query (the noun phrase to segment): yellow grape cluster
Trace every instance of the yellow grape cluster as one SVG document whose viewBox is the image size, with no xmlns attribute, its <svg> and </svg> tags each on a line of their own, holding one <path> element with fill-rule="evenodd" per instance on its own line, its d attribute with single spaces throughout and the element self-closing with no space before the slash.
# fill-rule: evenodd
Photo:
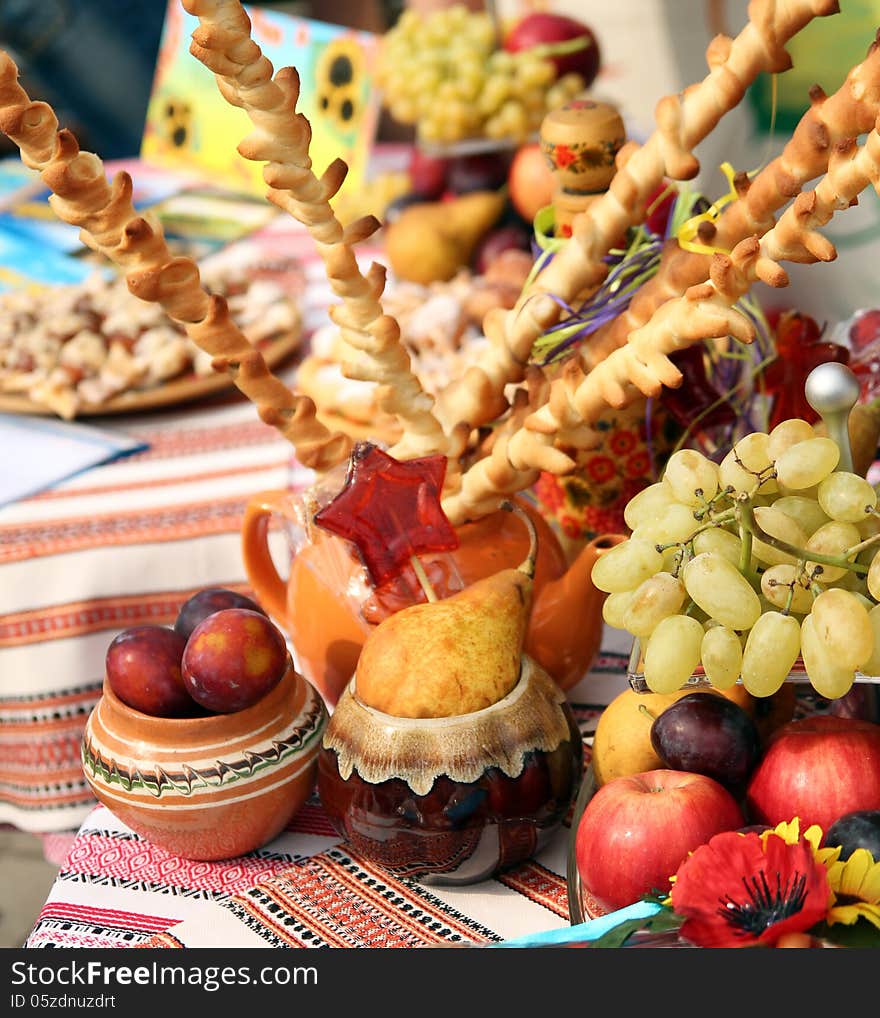
<svg viewBox="0 0 880 1018">
<path fill-rule="evenodd" d="M 461 4 L 424 14 L 407 9 L 383 36 L 377 60 L 376 80 L 384 95 L 383 102 L 398 123 L 415 125 L 420 141 L 437 144 L 452 143 L 466 139 L 485 138 L 523 143 L 538 130 L 545 114 L 584 90 L 585 80 L 578 74 L 567 74 L 557 80 L 553 62 L 527 50 L 511 53 L 498 47 L 494 22 L 487 12 L 472 12 Z"/>
<path fill-rule="evenodd" d="M 814 690 L 829 700 L 846 695 L 858 674 L 880 675 L 880 518 L 877 491 L 863 476 L 837 468 L 841 450 L 832 439 L 819 436 L 807 421 L 790 418 L 768 433 L 754 432 L 739 440 L 719 465 L 692 449 L 679 450 L 669 458 L 661 480 L 638 493 L 627 505 L 624 517 L 632 536 L 597 559 L 591 575 L 596 588 L 608 593 L 602 612 L 607 623 L 637 636 L 642 651 L 645 684 L 654 692 L 667 693 L 681 688 L 700 665 L 711 685 L 724 690 L 740 680 L 751 694 L 764 698 L 778 691 L 800 656 Z"/>
</svg>

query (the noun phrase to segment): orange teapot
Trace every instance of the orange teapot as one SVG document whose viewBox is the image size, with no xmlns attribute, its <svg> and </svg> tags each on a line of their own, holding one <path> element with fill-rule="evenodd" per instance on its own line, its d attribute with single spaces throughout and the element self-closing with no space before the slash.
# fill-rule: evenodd
<svg viewBox="0 0 880 1018">
<path fill-rule="evenodd" d="M 317 687 L 328 704 L 333 707 L 354 673 L 360 650 L 372 624 L 379 621 L 365 569 L 349 543 L 312 525 L 302 496 L 284 489 L 256 494 L 247 502 L 242 529 L 242 550 L 246 574 L 259 602 L 288 634 L 299 671 Z M 562 689 L 568 689 L 584 675 L 598 650 L 602 629 L 602 605 L 606 596 L 591 584 L 591 568 L 599 556 L 624 539 L 624 535 L 602 535 L 587 543 L 570 564 L 556 535 L 539 511 L 523 499 L 516 500 L 536 524 L 539 546 L 531 621 L 524 651 L 541 664 Z M 440 597 L 499 570 L 520 565 L 529 550 L 527 529 L 514 513 L 499 510 L 481 519 L 458 527 L 459 545 L 454 551 L 419 556 Z M 269 540 L 269 528 L 274 516 L 285 525 L 290 561 L 286 580 L 278 572 Z M 437 582 L 431 568 L 447 556 L 452 560 L 439 574 L 451 579 Z"/>
</svg>

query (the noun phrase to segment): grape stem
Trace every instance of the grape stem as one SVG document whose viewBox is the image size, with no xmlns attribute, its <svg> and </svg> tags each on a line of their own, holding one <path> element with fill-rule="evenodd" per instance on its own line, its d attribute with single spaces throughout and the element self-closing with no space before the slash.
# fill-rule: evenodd
<svg viewBox="0 0 880 1018">
<path fill-rule="evenodd" d="M 752 571 L 750 567 L 752 553 L 753 535 L 751 531 L 743 525 L 743 522 L 738 513 L 739 530 L 741 543 L 739 566 L 739 571 L 745 575 L 752 576 Z"/>
<path fill-rule="evenodd" d="M 687 545 L 692 545 L 693 539 L 699 534 L 707 530 L 722 526 L 727 523 L 735 520 L 735 510 L 731 509 L 725 511 L 712 519 L 695 530 L 686 541 L 675 541 L 664 544 L 656 544 L 655 547 L 657 551 L 661 553 L 675 547 L 683 547 Z"/>
<path fill-rule="evenodd" d="M 857 555 L 862 551 L 869 547 L 880 542 L 880 532 L 847 549 L 846 548 L 845 556 Z"/>
<path fill-rule="evenodd" d="M 737 497 L 736 507 L 741 533 L 744 529 L 760 540 L 782 552 L 791 555 L 796 559 L 803 558 L 811 562 L 836 566 L 864 575 L 868 573 L 868 567 L 839 556 L 828 555 L 800 548 L 764 532 L 756 521 L 748 495 L 744 493 Z"/>
</svg>

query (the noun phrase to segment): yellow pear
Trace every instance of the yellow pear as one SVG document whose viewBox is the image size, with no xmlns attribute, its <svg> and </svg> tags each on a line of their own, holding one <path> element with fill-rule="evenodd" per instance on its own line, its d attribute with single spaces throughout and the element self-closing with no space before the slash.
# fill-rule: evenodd
<svg viewBox="0 0 880 1018">
<path fill-rule="evenodd" d="M 488 707 L 508 694 L 519 680 L 522 649 L 529 621 L 537 543 L 533 524 L 522 510 L 516 509 L 529 526 L 532 539 L 528 558 L 517 568 L 509 568 L 477 581 L 451 597 L 408 607 L 386 618 L 366 639 L 356 667 L 356 692 L 363 703 L 389 715 L 413 718 L 435 718 L 461 715 Z"/>
<path fill-rule="evenodd" d="M 503 193 L 491 191 L 474 191 L 446 201 L 422 202 L 408 206 L 385 230 L 385 251 L 391 267 L 397 278 L 426 285 L 436 281 L 447 281 L 469 263 L 477 243 L 501 216 L 505 202 Z"/>
</svg>

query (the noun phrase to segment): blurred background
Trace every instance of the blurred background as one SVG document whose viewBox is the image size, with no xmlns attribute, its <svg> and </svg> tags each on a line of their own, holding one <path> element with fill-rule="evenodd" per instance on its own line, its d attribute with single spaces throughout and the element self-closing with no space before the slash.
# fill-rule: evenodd
<svg viewBox="0 0 880 1018">
<path fill-rule="evenodd" d="M 52 104 L 61 122 L 74 131 L 84 149 L 97 152 L 106 160 L 138 155 L 166 7 L 166 0 L 4 0 L 0 5 L 0 45 L 12 55 L 22 72 L 22 82 L 29 93 Z M 402 4 L 394 0 L 321 0 L 317 2 L 262 3 L 258 1 L 249 5 L 381 33 L 398 15 Z M 12 151 L 11 143 L 3 137 L 2 151 Z"/>
</svg>

